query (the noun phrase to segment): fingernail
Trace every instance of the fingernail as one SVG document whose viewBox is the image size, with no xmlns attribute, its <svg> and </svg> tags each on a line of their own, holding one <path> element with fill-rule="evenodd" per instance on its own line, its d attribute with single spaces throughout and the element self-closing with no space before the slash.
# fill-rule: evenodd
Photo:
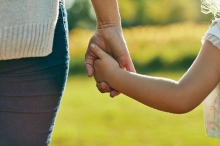
<svg viewBox="0 0 220 146">
<path fill-rule="evenodd" d="M 90 46 L 92 47 L 90 48 L 95 48 L 95 44 L 92 43 Z"/>
</svg>

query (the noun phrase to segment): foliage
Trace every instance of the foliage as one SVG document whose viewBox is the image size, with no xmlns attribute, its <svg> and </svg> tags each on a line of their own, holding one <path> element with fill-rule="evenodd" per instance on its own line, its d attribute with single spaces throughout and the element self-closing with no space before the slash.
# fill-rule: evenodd
<svg viewBox="0 0 220 146">
<path fill-rule="evenodd" d="M 208 21 L 211 19 L 211 15 L 205 15 L 201 13 L 201 4 L 200 0 L 183 0 L 179 1 L 175 0 L 158 0 L 160 1 L 154 0 L 118 0 L 121 15 L 122 19 L 122 27 L 129 27 L 141 25 L 165 25 L 178 22 L 189 21 L 193 21 L 197 22 Z M 76 28 L 90 29 L 94 29 L 96 24 L 95 20 L 95 16 L 90 0 L 71 0 L 75 2 L 71 5 L 73 6 L 68 5 L 68 13 L 69 29 Z"/>
<path fill-rule="evenodd" d="M 185 22 L 181 23 L 178 23 L 165 26 L 141 26 L 130 28 L 123 28 L 125 38 L 132 58 L 134 62 L 136 68 L 139 73 L 148 73 L 152 71 L 165 70 L 183 70 L 188 68 L 192 63 L 198 53 L 201 46 L 201 39 L 204 34 L 208 28 L 208 24 L 197 24 L 193 22 Z M 70 32 L 70 54 L 71 58 L 70 73 L 73 74 L 77 74 L 84 73 L 83 67 L 84 57 L 87 47 L 90 38 L 94 32 L 92 31 L 77 29 L 75 29 Z"/>
<path fill-rule="evenodd" d="M 91 4 L 89 0 L 71 0 L 73 1 L 72 6 L 68 6 L 69 8 L 67 10 L 68 16 L 68 20 L 69 30 L 73 29 L 73 28 L 90 29 L 94 29 L 96 25 L 96 22 L 94 16 L 92 12 L 92 9 Z"/>
</svg>

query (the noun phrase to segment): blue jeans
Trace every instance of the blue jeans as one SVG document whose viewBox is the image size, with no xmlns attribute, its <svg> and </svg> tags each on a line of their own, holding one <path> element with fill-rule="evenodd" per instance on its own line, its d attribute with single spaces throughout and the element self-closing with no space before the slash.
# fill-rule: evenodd
<svg viewBox="0 0 220 146">
<path fill-rule="evenodd" d="M 8 60 L 0 61 L 0 146 L 45 146 L 49 145 L 57 111 L 59 107 L 61 98 L 65 87 L 68 71 L 69 58 L 68 49 L 68 38 L 67 17 L 66 10 L 61 2 L 59 10 L 59 16 L 56 27 L 55 32 L 53 46 L 53 50 L 51 54 L 45 57 L 38 57 Z"/>
</svg>

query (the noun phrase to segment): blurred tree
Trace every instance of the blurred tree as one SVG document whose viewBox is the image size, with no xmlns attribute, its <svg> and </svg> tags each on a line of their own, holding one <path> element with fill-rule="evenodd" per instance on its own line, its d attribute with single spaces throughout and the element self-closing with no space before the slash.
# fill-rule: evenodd
<svg viewBox="0 0 220 146">
<path fill-rule="evenodd" d="M 203 14 L 200 11 L 200 7 L 201 3 L 200 0 L 157 0 L 118 0 L 119 4 L 120 11 L 122 19 L 122 27 L 130 27 L 140 25 L 164 25 L 177 22 L 186 21 L 194 21 L 199 22 L 206 21 L 206 22 L 210 21 L 212 16 Z M 66 0 L 68 15 L 69 29 L 75 28 L 79 28 L 94 29 L 95 27 L 95 15 L 90 0 Z"/>
<path fill-rule="evenodd" d="M 91 29 L 94 29 L 96 26 L 96 22 L 90 0 L 68 0 L 67 4 L 66 2 L 67 8 L 68 18 L 69 30 L 73 28 Z"/>
<path fill-rule="evenodd" d="M 186 2 L 192 0 L 177 1 L 163 0 L 157 1 L 151 0 L 147 0 L 147 2 L 144 13 L 145 13 L 145 17 L 146 17 L 151 21 L 147 21 L 143 20 L 144 23 L 149 24 L 168 24 L 170 23 L 184 21 L 189 20 L 195 18 L 194 15 L 195 17 L 194 13 L 190 13 L 188 12 L 193 12 L 193 5 L 190 5 Z"/>
</svg>

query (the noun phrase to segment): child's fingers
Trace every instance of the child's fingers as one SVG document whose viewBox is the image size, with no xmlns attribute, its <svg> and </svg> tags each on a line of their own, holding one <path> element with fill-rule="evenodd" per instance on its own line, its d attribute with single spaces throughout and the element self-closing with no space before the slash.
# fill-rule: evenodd
<svg viewBox="0 0 220 146">
<path fill-rule="evenodd" d="M 114 98 L 114 97 L 119 95 L 121 93 L 119 91 L 113 90 L 110 92 L 110 97 Z"/>
<path fill-rule="evenodd" d="M 96 85 L 98 89 L 101 93 L 109 93 L 110 91 L 110 95 L 112 98 L 120 94 L 121 93 L 113 89 L 105 82 L 99 82 L 101 83 L 96 83 Z"/>
<path fill-rule="evenodd" d="M 107 93 L 111 92 L 112 89 L 110 87 L 106 82 L 98 82 L 100 83 L 96 83 L 97 88 L 98 88 L 101 93 Z"/>
<path fill-rule="evenodd" d="M 109 55 L 103 51 L 100 47 L 95 44 L 91 44 L 90 47 L 93 53 L 99 58 L 100 58 L 100 59 L 105 57 Z"/>
</svg>

